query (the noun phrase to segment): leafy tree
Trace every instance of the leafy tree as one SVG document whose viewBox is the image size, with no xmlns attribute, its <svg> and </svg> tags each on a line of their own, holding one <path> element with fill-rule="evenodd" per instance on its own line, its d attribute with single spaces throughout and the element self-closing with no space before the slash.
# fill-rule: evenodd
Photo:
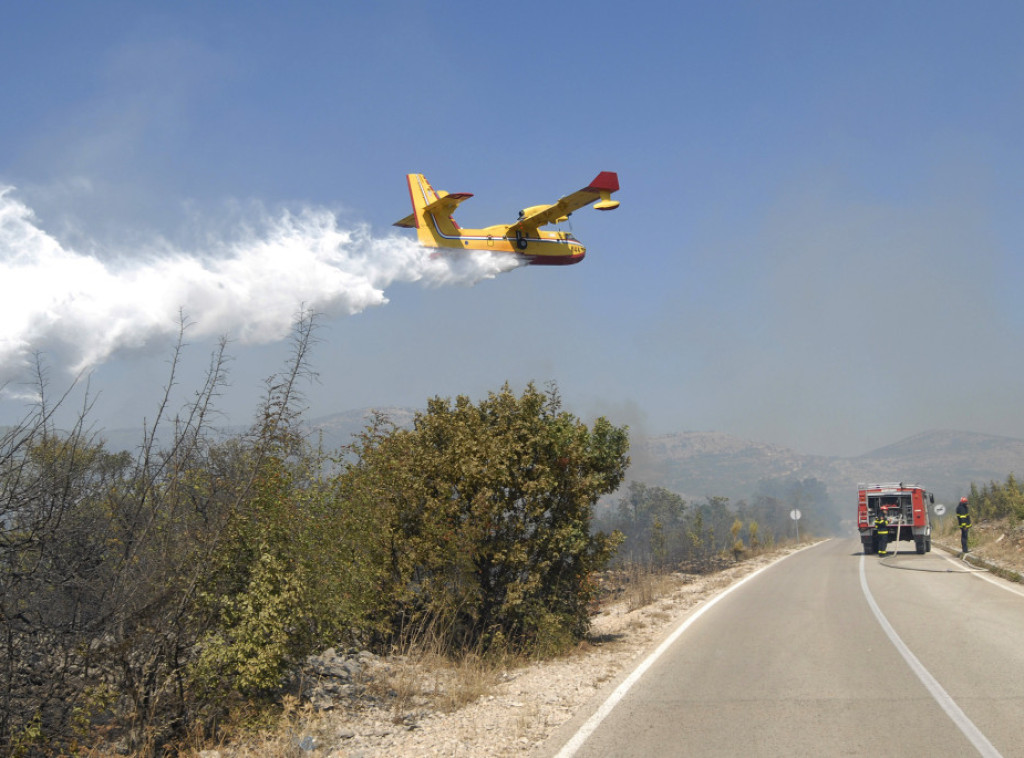
<svg viewBox="0 0 1024 758">
<path fill-rule="evenodd" d="M 298 424 L 315 318 L 305 313 L 296 325 L 292 363 L 271 380 L 251 432 L 215 443 L 208 424 L 225 379 L 223 340 L 201 389 L 172 419 L 168 410 L 186 327 L 184 320 L 165 393 L 136 453 L 111 453 L 86 431 L 86 409 L 70 431 L 57 432 L 40 368 L 39 403 L 23 422 L 0 436 L 0 753 L 70 753 L 88 747 L 94 725 L 137 756 L 173 751 L 176 739 L 210 730 L 240 701 L 272 702 L 308 653 L 337 644 L 387 644 L 406 634 L 434 633 L 454 651 L 462 645 L 509 646 L 544 654 L 582 636 L 594 590 L 590 575 L 605 565 L 620 539 L 588 531 L 596 499 L 618 487 L 627 464 L 627 431 L 599 418 L 590 428 L 562 409 L 557 392 L 539 393 L 531 384 L 520 397 L 505 387 L 478 404 L 434 398 L 411 430 L 400 430 L 378 416 L 346 455 L 330 456 L 307 443 Z"/>
<path fill-rule="evenodd" d="M 346 474 L 345 490 L 374 496 L 383 521 L 378 549 L 387 554 L 388 575 L 381 595 L 396 598 L 392 629 L 430 629 L 449 645 L 506 645 L 535 651 L 562 646 L 583 635 L 589 623 L 587 607 L 594 594 L 590 575 L 608 562 L 618 538 L 588 531 L 596 499 L 618 487 L 628 463 L 626 430 L 599 418 L 591 429 L 563 409 L 556 391 L 541 393 L 531 383 L 519 397 L 506 385 L 476 405 L 466 397 L 429 400 L 426 411 L 417 415 L 412 429 L 365 437 L 358 450 L 359 460 Z"/>
<path fill-rule="evenodd" d="M 997 519 L 1009 517 L 1019 520 L 1024 519 L 1024 492 L 1012 472 L 1002 484 L 992 480 L 988 485 L 984 485 L 980 488 L 972 482 L 969 497 L 969 507 L 977 519 Z"/>
<path fill-rule="evenodd" d="M 224 621 L 220 609 L 202 600 L 240 507 L 253 498 L 259 473 L 266 471 L 274 437 L 266 433 L 238 446 L 219 448 L 208 441 L 208 423 L 225 377 L 224 340 L 212 358 L 206 381 L 190 402 L 171 419 L 168 411 L 187 324 L 183 321 L 164 396 L 136 454 L 110 454 L 85 430 L 89 402 L 69 432 L 56 431 L 43 370 L 39 371 L 39 401 L 32 414 L 0 440 L 0 659 L 0 748 L 65 753 L 86 740 L 93 720 L 105 722 L 111 734 L 119 734 L 128 750 L 143 755 L 158 751 L 178 734 L 193 728 L 209 709 L 199 701 L 188 670 L 211 630 Z M 299 326 L 297 341 L 308 346 L 312 317 Z M 294 397 L 274 406 L 278 418 L 288 416 Z M 162 430 L 167 446 L 156 446 Z M 299 360 L 291 373 L 302 371 Z"/>
<path fill-rule="evenodd" d="M 734 521 L 730 531 L 732 545 L 731 549 L 736 559 L 739 559 L 746 549 L 741 536 L 743 525 L 743 520 L 737 517 Z"/>
<path fill-rule="evenodd" d="M 108 560 L 117 546 L 112 540 L 103 495 L 104 489 L 120 478 L 127 464 L 126 455 L 110 454 L 80 429 L 70 434 L 58 434 L 42 409 L 28 424 L 5 435 L 0 444 L 0 684 L 0 747 L 9 742 L 25 745 L 26 734 L 41 737 L 56 724 L 66 724 L 82 701 L 82 669 L 89 662 L 91 634 L 102 623 L 110 608 Z"/>
<path fill-rule="evenodd" d="M 596 522 L 597 527 L 615 528 L 624 534 L 626 542 L 615 558 L 619 565 L 634 563 L 652 564 L 659 567 L 680 566 L 690 571 L 705 572 L 718 566 L 724 554 L 732 553 L 736 558 L 745 548 L 741 536 L 743 521 L 749 509 L 741 500 L 735 511 L 730 506 L 729 498 L 721 496 L 707 496 L 703 503 L 686 504 L 680 496 L 663 488 L 633 481 L 619 499 L 615 510 Z M 752 535 L 756 538 L 759 527 L 754 523 Z"/>
<path fill-rule="evenodd" d="M 760 527 L 757 521 L 751 520 L 748 526 L 749 541 L 751 549 L 756 550 L 761 546 Z"/>
<path fill-rule="evenodd" d="M 330 645 L 366 620 L 358 604 L 370 589 L 361 582 L 353 539 L 362 537 L 366 530 L 352 530 L 326 454 L 306 443 L 299 423 L 302 398 L 297 382 L 310 375 L 305 358 L 312 342 L 314 322 L 309 315 L 297 324 L 290 371 L 271 377 L 257 420 L 246 439 L 234 441 L 220 449 L 219 462 L 234 473 L 230 478 L 238 490 L 197 591 L 196 611 L 211 619 L 197 645 L 200 655 L 189 665 L 189 680 L 201 700 L 216 705 L 227 701 L 233 691 L 248 697 L 274 696 L 297 664 L 311 653 Z"/>
<path fill-rule="evenodd" d="M 712 552 L 712 547 L 708 542 L 709 535 L 705 532 L 704 509 L 697 509 L 694 514 L 687 534 L 690 544 L 690 560 L 695 562 L 699 570 L 703 571 Z"/>
<path fill-rule="evenodd" d="M 617 560 L 621 562 L 650 563 L 662 566 L 685 559 L 687 551 L 685 516 L 686 503 L 679 495 L 661 487 L 653 486 L 635 480 L 630 482 L 625 492 L 620 497 L 613 515 L 598 522 L 620 531 L 625 537 L 623 545 L 618 551 Z"/>
<path fill-rule="evenodd" d="M 795 478 L 767 479 L 760 482 L 751 503 L 741 515 L 748 519 L 758 520 L 764 537 L 770 536 L 773 540 L 787 539 L 795 535 L 795 528 L 789 513 L 795 508 L 801 511 L 800 533 L 830 533 L 836 531 L 838 524 L 838 516 L 824 483 L 812 477 L 801 479 Z"/>
</svg>

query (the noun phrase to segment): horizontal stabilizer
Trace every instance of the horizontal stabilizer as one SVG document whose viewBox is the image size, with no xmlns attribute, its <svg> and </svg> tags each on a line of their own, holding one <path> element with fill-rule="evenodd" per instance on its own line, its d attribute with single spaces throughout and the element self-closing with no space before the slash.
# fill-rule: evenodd
<svg viewBox="0 0 1024 758">
<path fill-rule="evenodd" d="M 417 214 L 432 214 L 442 217 L 451 217 L 460 203 L 464 200 L 472 197 L 473 193 L 450 193 L 438 192 L 438 198 L 420 208 L 414 213 L 394 223 L 394 226 L 406 228 L 418 228 Z"/>
<path fill-rule="evenodd" d="M 395 226 L 406 228 L 416 228 L 422 232 L 428 215 L 447 219 L 451 216 L 462 201 L 472 196 L 472 193 L 449 193 L 442 191 L 435 191 L 428 182 L 423 174 L 406 174 L 408 184 L 413 207 L 413 213 L 394 223 Z"/>
<path fill-rule="evenodd" d="M 438 192 L 439 197 L 434 202 L 430 203 L 423 208 L 423 212 L 435 213 L 446 216 L 452 215 L 460 203 L 464 200 L 473 196 L 473 193 L 454 193 L 450 194 Z"/>
</svg>

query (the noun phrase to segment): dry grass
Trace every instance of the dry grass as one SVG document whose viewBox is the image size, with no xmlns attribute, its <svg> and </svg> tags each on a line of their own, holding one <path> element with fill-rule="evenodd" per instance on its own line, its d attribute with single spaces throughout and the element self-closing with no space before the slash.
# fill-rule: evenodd
<svg viewBox="0 0 1024 758">
<path fill-rule="evenodd" d="M 998 563 L 1006 563 L 1019 569 L 1024 567 L 1024 539 L 1017 540 L 1005 539 L 1002 535 L 986 545 L 985 550 L 986 555 Z"/>
<path fill-rule="evenodd" d="M 238 716 L 239 723 L 223 728 L 219 744 L 204 743 L 197 739 L 194 744 L 181 746 L 180 755 L 200 758 L 298 758 L 311 755 L 310 750 L 325 743 L 330 737 L 329 725 L 324 715 L 316 713 L 309 704 L 301 704 L 297 698 L 288 695 L 282 701 L 282 708 L 275 718 L 259 729 L 246 721 L 242 715 Z"/>
<path fill-rule="evenodd" d="M 1024 564 L 1024 524 L 1015 520 L 1005 519 L 999 522 L 985 523 L 979 524 L 973 536 L 979 544 L 992 558 L 1001 559 L 1019 565 Z"/>
<path fill-rule="evenodd" d="M 431 651 L 403 655 L 391 660 L 384 675 L 367 684 L 369 692 L 391 707 L 400 721 L 400 714 L 422 709 L 453 711 L 473 702 L 488 692 L 501 680 L 507 661 L 498 662 L 475 654 L 467 654 L 457 662 Z"/>
<path fill-rule="evenodd" d="M 1024 523 L 1011 518 L 1007 518 L 994 521 L 980 521 L 971 527 L 970 542 L 971 550 L 970 559 L 981 564 L 1007 579 L 1019 582 L 1024 580 Z M 954 552 L 959 552 L 960 536 L 955 522 L 947 519 L 936 531 L 935 540 Z"/>
<path fill-rule="evenodd" d="M 516 716 L 516 739 L 529 734 L 533 728 L 539 714 L 539 710 L 536 705 L 530 705 L 522 708 L 520 713 Z"/>
<path fill-rule="evenodd" d="M 971 528 L 971 555 L 984 561 L 990 565 L 991 569 L 1009 579 L 1020 581 L 1024 571 L 1024 523 L 1008 518 L 997 521 L 980 522 Z"/>
<path fill-rule="evenodd" d="M 661 573 L 656 572 L 652 569 L 640 566 L 634 566 L 624 572 L 622 577 L 623 585 L 622 600 L 630 612 L 643 608 L 672 593 L 680 586 L 682 582 L 678 575 Z"/>
</svg>

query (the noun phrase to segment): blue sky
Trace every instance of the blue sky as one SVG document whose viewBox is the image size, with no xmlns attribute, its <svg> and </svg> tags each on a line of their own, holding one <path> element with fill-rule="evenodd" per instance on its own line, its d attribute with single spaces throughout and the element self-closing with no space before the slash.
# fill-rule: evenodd
<svg viewBox="0 0 1024 758">
<path fill-rule="evenodd" d="M 587 419 L 601 413 L 644 433 L 712 429 L 821 454 L 857 454 L 928 429 L 947 427 L 1024 438 L 1022 199 L 1024 195 L 1024 6 L 1014 2 L 888 2 L 472 3 L 20 3 L 7 8 L 0 34 L 0 178 L 8 221 L 1 278 L 44 247 L 17 247 L 37 232 L 65 253 L 94 258 L 116 272 L 144 261 L 225 255 L 240 240 L 259 240 L 282 214 L 328 213 L 339 230 L 361 229 L 380 246 L 412 235 L 389 226 L 409 212 L 405 173 L 424 172 L 438 189 L 475 193 L 457 212 L 464 227 L 509 222 L 523 206 L 555 201 L 605 170 L 619 172 L 621 207 L 614 213 L 577 212 L 572 229 L 589 250 L 577 267 L 516 269 L 467 286 L 398 281 L 383 286 L 386 301 L 357 309 L 329 302 L 313 361 L 321 381 L 307 390 L 311 416 L 371 405 L 421 406 L 432 395 L 479 397 L 505 383 L 557 382 L 570 409 Z M 127 337 L 92 367 L 91 386 L 103 424 L 133 426 L 151 413 L 166 375 L 168 338 L 163 332 Z M 264 380 L 288 355 L 278 329 L 233 344 L 232 384 L 221 405 L 234 420 L 248 421 Z M 28 327 L 22 351 L 43 350 L 57 383 L 67 377 L 71 339 Z M 202 374 L 214 338 L 202 332 L 189 345 L 185 384 Z M 9 358 L 0 422 L 18 416 L 20 381 Z M 130 323 L 154 298 L 126 299 L 119 314 Z M 243 327 L 228 318 L 224 332 L 236 338 Z M 220 322 L 202 311 L 211 335 Z M 23 285 L 17 297 L 39 297 Z"/>
</svg>

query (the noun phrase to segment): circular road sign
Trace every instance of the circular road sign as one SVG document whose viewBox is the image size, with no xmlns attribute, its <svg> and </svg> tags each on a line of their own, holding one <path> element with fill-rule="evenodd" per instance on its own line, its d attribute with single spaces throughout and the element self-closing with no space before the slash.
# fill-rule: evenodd
<svg viewBox="0 0 1024 758">
<path fill-rule="evenodd" d="M 934 513 L 939 516 L 943 515 L 946 509 L 943 504 L 936 504 L 933 509 Z"/>
<path fill-rule="evenodd" d="M 797 509 L 792 509 L 790 512 L 790 518 L 793 520 L 800 520 L 802 513 Z"/>
</svg>

